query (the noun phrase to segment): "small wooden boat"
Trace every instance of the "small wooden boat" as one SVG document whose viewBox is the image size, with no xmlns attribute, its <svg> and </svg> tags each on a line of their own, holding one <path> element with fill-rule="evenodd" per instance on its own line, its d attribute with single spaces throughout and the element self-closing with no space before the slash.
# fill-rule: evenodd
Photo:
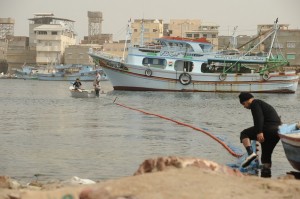
<svg viewBox="0 0 300 199">
<path fill-rule="evenodd" d="M 74 87 L 72 86 L 70 86 L 69 89 L 72 97 L 77 98 L 95 98 L 96 96 L 95 90 L 79 89 L 74 89 Z"/>
<path fill-rule="evenodd" d="M 300 171 L 300 123 L 296 124 L 284 124 L 279 127 L 279 134 L 285 153 L 288 160 L 294 169 Z"/>
</svg>

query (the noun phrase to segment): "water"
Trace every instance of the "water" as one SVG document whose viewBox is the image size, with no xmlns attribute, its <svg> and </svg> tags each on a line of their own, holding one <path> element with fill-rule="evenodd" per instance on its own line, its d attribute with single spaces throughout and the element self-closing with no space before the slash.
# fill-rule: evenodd
<svg viewBox="0 0 300 199">
<path fill-rule="evenodd" d="M 102 82 L 102 86 L 107 93 L 99 98 L 83 99 L 71 98 L 68 89 L 70 82 L 53 82 L 30 80 L 0 80 L 1 85 L 0 92 L 1 111 L 0 116 L 0 175 L 10 176 L 20 181 L 28 182 L 33 179 L 35 174 L 43 175 L 42 179 L 46 181 L 53 179 L 67 180 L 74 176 L 96 180 L 112 179 L 132 175 L 145 159 L 161 156 L 177 156 L 194 157 L 208 159 L 223 164 L 234 163 L 238 160 L 228 153 L 219 143 L 202 133 L 154 116 L 148 115 L 113 104 L 113 100 L 117 97 L 116 102 L 135 108 L 161 115 L 202 128 L 222 139 L 239 153 L 245 152 L 239 140 L 239 134 L 243 129 L 252 125 L 252 117 L 250 111 L 245 109 L 239 104 L 238 93 L 184 93 L 162 92 L 135 92 L 113 91 L 109 82 Z M 255 97 L 265 100 L 274 106 L 285 123 L 293 123 L 299 119 L 300 100 L 300 93 L 299 88 L 296 94 L 254 94 Z M 273 154 L 273 176 L 280 176 L 293 169 L 286 159 L 281 143 L 279 142 Z M 82 84 L 88 88 L 92 87 L 92 82 L 86 82 Z"/>
</svg>

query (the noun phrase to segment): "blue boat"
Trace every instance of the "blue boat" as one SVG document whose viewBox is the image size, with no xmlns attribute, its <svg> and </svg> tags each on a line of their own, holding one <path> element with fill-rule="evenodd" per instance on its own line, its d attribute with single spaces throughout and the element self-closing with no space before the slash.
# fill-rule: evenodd
<svg viewBox="0 0 300 199">
<path fill-rule="evenodd" d="M 297 125 L 297 123 L 293 124 L 284 124 L 279 127 L 279 134 L 285 153 L 288 160 L 293 168 L 299 171 L 300 171 L 300 121 Z"/>
<path fill-rule="evenodd" d="M 95 70 L 93 66 L 85 65 L 57 65 L 59 66 L 55 66 L 53 71 L 49 73 L 38 73 L 38 78 L 39 80 L 50 81 L 75 81 L 78 77 L 82 81 L 92 81 L 95 79 L 96 73 L 98 71 L 101 75 L 101 80 L 108 80 L 107 76 L 105 74 L 102 69 L 96 69 Z"/>
</svg>

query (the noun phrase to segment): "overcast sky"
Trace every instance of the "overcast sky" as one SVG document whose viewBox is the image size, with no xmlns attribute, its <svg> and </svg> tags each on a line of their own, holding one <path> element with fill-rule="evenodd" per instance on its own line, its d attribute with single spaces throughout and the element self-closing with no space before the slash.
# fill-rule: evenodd
<svg viewBox="0 0 300 199">
<path fill-rule="evenodd" d="M 113 34 L 114 40 L 125 39 L 127 21 L 130 19 L 162 19 L 166 24 L 172 19 L 197 19 L 218 24 L 221 35 L 231 35 L 235 25 L 238 26 L 236 34 L 255 34 L 257 24 L 269 24 L 274 22 L 277 17 L 279 18 L 279 24 L 290 24 L 290 29 L 296 28 L 300 29 L 300 0 L 183 0 L 185 1 L 175 0 L 0 0 L 0 18 L 6 18 L 10 17 L 15 19 L 15 36 L 29 36 L 29 18 L 33 18 L 33 13 L 52 13 L 59 18 L 66 18 L 75 21 L 75 30 L 78 35 L 78 41 L 88 34 L 88 22 L 87 11 L 100 11 L 103 15 L 102 33 L 108 33 Z"/>
</svg>

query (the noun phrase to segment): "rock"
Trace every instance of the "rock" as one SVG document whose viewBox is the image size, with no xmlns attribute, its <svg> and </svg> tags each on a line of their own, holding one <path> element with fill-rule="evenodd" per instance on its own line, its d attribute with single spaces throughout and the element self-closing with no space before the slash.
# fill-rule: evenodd
<svg viewBox="0 0 300 199">
<path fill-rule="evenodd" d="M 195 158 L 191 158 L 179 157 L 170 156 L 168 157 L 160 157 L 152 159 L 148 159 L 143 162 L 139 167 L 137 171 L 133 174 L 135 175 L 139 175 L 141 174 L 154 172 L 161 171 L 171 168 L 183 168 L 192 166 L 197 167 L 203 169 L 209 170 L 220 173 L 231 175 L 239 176 L 243 176 L 243 175 L 239 170 L 233 169 L 227 166 L 221 165 L 218 164 L 212 161 Z"/>
<path fill-rule="evenodd" d="M 16 189 L 20 188 L 21 187 L 20 183 L 19 183 L 15 180 L 14 180 L 7 176 L 0 176 L 0 188 Z"/>
</svg>

